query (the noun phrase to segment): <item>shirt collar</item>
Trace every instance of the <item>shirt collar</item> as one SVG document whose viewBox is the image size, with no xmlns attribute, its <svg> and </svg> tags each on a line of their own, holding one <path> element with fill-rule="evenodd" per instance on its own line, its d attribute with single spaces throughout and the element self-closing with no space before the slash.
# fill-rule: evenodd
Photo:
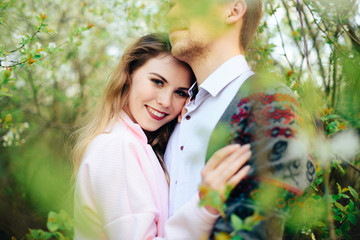
<svg viewBox="0 0 360 240">
<path fill-rule="evenodd" d="M 190 99 L 191 100 L 193 100 L 197 93 L 198 93 L 197 82 L 195 82 L 190 88 L 188 91 Z"/>
<path fill-rule="evenodd" d="M 203 89 L 210 93 L 214 97 L 231 82 L 238 77 L 243 73 L 251 70 L 247 63 L 243 55 L 238 55 L 231 58 L 224 63 L 211 74 L 205 80 L 198 88 Z M 192 86 L 191 92 L 193 88 Z"/>
</svg>

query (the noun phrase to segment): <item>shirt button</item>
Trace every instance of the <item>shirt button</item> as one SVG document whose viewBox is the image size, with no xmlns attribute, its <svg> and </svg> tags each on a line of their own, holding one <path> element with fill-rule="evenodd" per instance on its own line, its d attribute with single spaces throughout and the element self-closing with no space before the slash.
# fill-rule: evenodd
<svg viewBox="0 0 360 240">
<path fill-rule="evenodd" d="M 180 150 L 183 151 L 184 147 L 183 145 L 182 147 L 181 145 Z"/>
<path fill-rule="evenodd" d="M 190 120 L 191 118 L 190 114 L 189 116 L 188 114 L 185 118 L 187 119 L 185 120 Z"/>
<path fill-rule="evenodd" d="M 175 183 L 176 185 L 178 181 L 176 179 Z"/>
</svg>

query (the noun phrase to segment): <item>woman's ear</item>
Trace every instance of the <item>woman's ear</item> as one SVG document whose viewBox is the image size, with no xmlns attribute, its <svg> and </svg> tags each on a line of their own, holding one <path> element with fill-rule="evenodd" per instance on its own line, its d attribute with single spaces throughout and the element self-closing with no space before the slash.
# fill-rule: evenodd
<svg viewBox="0 0 360 240">
<path fill-rule="evenodd" d="M 226 21 L 227 24 L 232 24 L 240 20 L 244 15 L 247 9 L 247 5 L 245 1 L 246 0 L 233 0 L 228 6 Z"/>
</svg>

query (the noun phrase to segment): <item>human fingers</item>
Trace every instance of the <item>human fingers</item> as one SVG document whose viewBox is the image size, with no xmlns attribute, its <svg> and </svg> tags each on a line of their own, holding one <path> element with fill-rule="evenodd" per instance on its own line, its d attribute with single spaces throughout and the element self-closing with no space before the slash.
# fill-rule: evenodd
<svg viewBox="0 0 360 240">
<path fill-rule="evenodd" d="M 212 160 L 215 162 L 212 162 L 211 166 L 205 166 L 202 172 L 202 184 L 209 187 L 214 190 L 218 190 L 222 189 L 225 184 L 239 169 L 245 162 L 249 158 L 249 154 L 245 154 L 250 151 L 250 146 L 248 145 L 241 146 L 243 147 L 233 149 L 229 151 L 225 148 L 221 149 L 214 154 Z"/>
<path fill-rule="evenodd" d="M 247 148 L 246 152 L 240 152 L 235 155 L 235 158 L 228 158 L 229 162 L 224 161 L 223 163 L 219 164 L 219 167 L 215 169 L 209 174 L 207 179 L 207 183 L 211 188 L 216 189 L 222 191 L 225 187 L 225 186 L 234 175 L 236 175 L 243 166 L 249 159 L 251 155 L 251 151 Z"/>
<path fill-rule="evenodd" d="M 213 173 L 220 176 L 226 180 L 227 180 L 240 169 L 250 157 L 251 153 L 249 144 L 243 146 L 232 154 L 223 159 L 213 171 Z"/>
<path fill-rule="evenodd" d="M 219 163 L 223 161 L 223 159 L 234 153 L 236 151 L 240 149 L 242 147 L 238 144 L 230 144 L 232 145 L 228 145 L 216 151 L 207 162 L 205 166 L 204 167 L 202 172 L 206 174 L 208 172 L 215 168 Z"/>
<path fill-rule="evenodd" d="M 232 188 L 239 184 L 241 180 L 243 180 L 248 174 L 251 168 L 249 165 L 245 165 L 247 166 L 242 167 L 238 172 L 229 179 L 228 183 Z"/>
</svg>

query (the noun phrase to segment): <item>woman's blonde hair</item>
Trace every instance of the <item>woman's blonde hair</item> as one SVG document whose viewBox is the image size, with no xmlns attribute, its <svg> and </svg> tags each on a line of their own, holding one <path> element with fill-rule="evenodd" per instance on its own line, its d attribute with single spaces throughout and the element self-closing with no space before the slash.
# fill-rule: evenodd
<svg viewBox="0 0 360 240">
<path fill-rule="evenodd" d="M 74 174 L 75 180 L 82 160 L 87 149 L 92 140 L 99 134 L 104 133 L 106 127 L 115 119 L 117 115 L 128 103 L 129 94 L 131 85 L 131 76 L 134 71 L 145 64 L 148 60 L 163 54 L 171 54 L 171 47 L 167 34 L 156 33 L 144 36 L 140 38 L 126 49 L 118 65 L 112 74 L 104 90 L 102 97 L 95 107 L 79 123 L 77 129 L 72 135 L 72 139 L 74 143 L 72 150 L 72 157 L 74 168 Z M 168 179 L 168 176 L 163 159 L 163 155 L 169 137 L 176 123 L 176 118 L 173 121 L 163 126 L 154 132 L 145 132 L 148 138 L 148 142 L 153 148 Z M 191 68 L 184 63 L 188 68 L 192 75 L 192 82 L 195 82 L 195 77 L 191 70 Z"/>
</svg>

